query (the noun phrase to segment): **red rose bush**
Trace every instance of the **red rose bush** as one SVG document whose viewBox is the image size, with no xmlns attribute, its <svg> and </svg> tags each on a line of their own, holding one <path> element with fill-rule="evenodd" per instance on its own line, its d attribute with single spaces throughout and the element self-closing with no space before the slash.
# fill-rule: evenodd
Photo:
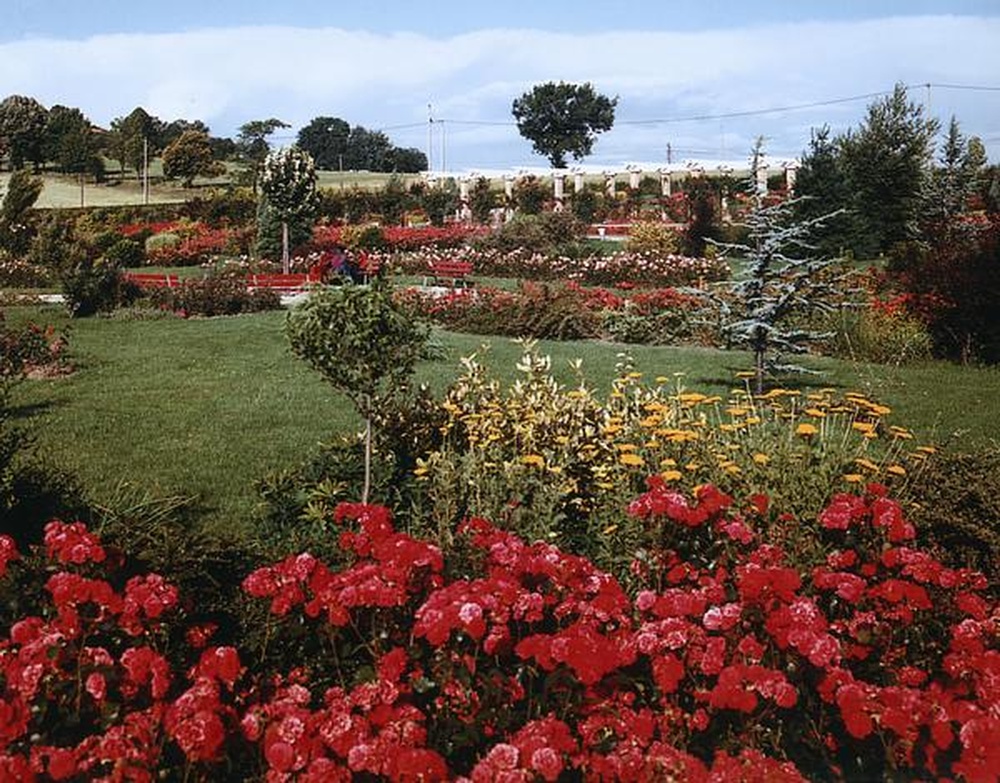
<svg viewBox="0 0 1000 783">
<path fill-rule="evenodd" d="M 914 544 L 916 531 L 882 487 L 835 496 L 817 516 L 818 555 L 787 551 L 766 535 L 774 510 L 759 498 L 745 508 L 709 485 L 684 495 L 655 478 L 627 510 L 646 530 L 642 552 L 628 553 L 637 587 L 632 595 L 588 560 L 542 542 L 529 543 L 483 519 L 466 519 L 448 551 L 397 530 L 386 508 L 344 503 L 336 512 L 343 558 L 333 567 L 304 552 L 250 572 L 242 583 L 246 595 L 266 607 L 273 646 L 304 633 L 321 641 L 327 654 L 255 665 L 233 645 L 211 645 L 213 629 L 188 623 L 179 591 L 155 574 L 124 575 L 122 559 L 79 524 L 49 523 L 42 553 L 21 555 L 8 538 L 0 537 L 0 578 L 41 585 L 38 611 L 16 619 L 0 640 L 0 780 L 151 780 L 164 774 L 189 779 L 462 781 L 655 780 L 732 781 L 893 779 L 996 781 L 1000 766 L 1000 611 L 981 573 L 947 567 Z"/>
</svg>

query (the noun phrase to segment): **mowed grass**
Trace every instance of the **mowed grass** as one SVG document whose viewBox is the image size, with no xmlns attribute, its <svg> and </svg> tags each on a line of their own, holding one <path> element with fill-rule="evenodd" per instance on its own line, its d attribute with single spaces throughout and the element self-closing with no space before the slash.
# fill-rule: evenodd
<svg viewBox="0 0 1000 783">
<path fill-rule="evenodd" d="M 122 481 L 162 494 L 195 495 L 209 525 L 242 525 L 250 519 L 257 500 L 252 484 L 267 474 L 299 464 L 322 443 L 341 433 L 356 431 L 361 426 L 349 402 L 291 353 L 283 333 L 284 312 L 213 319 L 135 321 L 95 318 L 72 322 L 71 344 L 76 373 L 64 378 L 25 382 L 16 391 L 18 410 L 35 435 L 40 454 L 77 475 L 97 502 L 113 497 Z M 1000 440 L 998 404 L 1000 372 L 938 363 L 902 368 L 861 365 L 818 358 L 810 363 L 825 374 L 803 378 L 804 388 L 830 386 L 866 392 L 895 409 L 890 422 L 913 428 L 922 442 L 941 441 L 960 431 L 963 448 Z M 569 361 L 581 357 L 587 384 L 607 391 L 621 353 L 627 350 L 646 377 L 674 376 L 690 390 L 724 394 L 739 384 L 733 375 L 749 365 L 748 354 L 707 349 L 629 346 L 593 342 L 540 343 L 540 349 L 552 357 L 553 370 L 563 384 L 577 383 Z M 522 347 L 510 339 L 435 332 L 442 356 L 419 366 L 417 377 L 439 393 L 461 372 L 460 357 L 476 353 L 502 377 L 513 381 Z M 8 308 L 8 319 L 66 323 L 60 308 Z"/>
</svg>

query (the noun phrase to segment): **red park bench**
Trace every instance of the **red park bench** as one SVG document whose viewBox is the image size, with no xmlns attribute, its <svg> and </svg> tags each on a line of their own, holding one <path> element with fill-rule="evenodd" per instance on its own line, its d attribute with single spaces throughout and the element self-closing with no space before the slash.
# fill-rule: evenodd
<svg viewBox="0 0 1000 783">
<path fill-rule="evenodd" d="M 174 288 L 179 286 L 179 276 L 162 273 L 149 273 L 133 272 L 127 271 L 124 276 L 126 280 L 135 284 L 142 288 Z"/>
<path fill-rule="evenodd" d="M 273 273 L 269 274 L 254 274 L 248 275 L 247 284 L 249 290 L 266 289 L 274 290 L 280 293 L 293 293 L 306 290 L 310 285 L 320 282 L 317 278 L 304 273 L 292 273 L 288 274 Z"/>
<path fill-rule="evenodd" d="M 473 270 L 472 262 L 445 259 L 436 261 L 430 263 L 429 273 L 424 276 L 423 285 L 427 286 L 430 280 L 435 286 L 447 282 L 453 288 L 460 286 L 468 287 L 474 284 L 469 278 Z"/>
</svg>

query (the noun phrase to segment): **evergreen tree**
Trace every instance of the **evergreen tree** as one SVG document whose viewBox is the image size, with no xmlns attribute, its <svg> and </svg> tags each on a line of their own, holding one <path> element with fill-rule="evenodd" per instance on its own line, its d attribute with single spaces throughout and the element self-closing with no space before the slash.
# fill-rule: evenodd
<svg viewBox="0 0 1000 783">
<path fill-rule="evenodd" d="M 933 222 L 941 221 L 948 223 L 955 217 L 968 211 L 970 199 L 980 188 L 986 160 L 985 152 L 978 138 L 966 139 L 961 132 L 958 121 L 953 115 L 942 148 L 938 166 L 933 173 L 924 212 Z"/>
<path fill-rule="evenodd" d="M 845 297 L 844 275 L 832 274 L 836 259 L 813 255 L 816 249 L 810 240 L 811 233 L 839 213 L 798 220 L 794 218 L 799 198 L 767 203 L 757 184 L 757 174 L 763 159 L 763 142 L 759 138 L 751 154 L 748 190 L 753 203 L 743 226 L 747 229 L 747 242 L 718 243 L 724 254 L 744 257 L 746 265 L 745 277 L 731 283 L 728 295 L 716 301 L 722 309 L 723 332 L 730 342 L 746 347 L 754 353 L 755 393 L 762 394 L 766 374 L 781 372 L 805 372 L 805 367 L 783 361 L 784 354 L 803 354 L 811 343 L 829 336 L 803 325 L 803 316 L 835 309 Z"/>
<path fill-rule="evenodd" d="M 812 130 L 809 150 L 803 153 L 795 184 L 795 194 L 798 198 L 795 211 L 796 219 L 808 220 L 847 209 L 851 202 L 851 188 L 836 142 L 830 138 L 830 130 L 827 125 L 819 129 Z M 831 218 L 821 227 L 815 226 L 812 237 L 821 255 L 834 255 L 853 244 L 856 227 L 852 213 L 844 211 L 835 218 Z"/>
<path fill-rule="evenodd" d="M 919 234 L 919 220 L 926 190 L 933 150 L 933 139 L 939 126 L 936 120 L 925 117 L 921 105 L 908 101 L 905 85 L 897 84 L 891 95 L 869 106 L 866 118 L 857 132 L 850 131 L 839 139 L 840 155 L 852 192 L 852 206 L 861 228 L 854 250 L 863 256 L 886 252 L 896 243 L 916 238 Z"/>
<path fill-rule="evenodd" d="M 0 204 L 0 248 L 18 256 L 26 252 L 31 243 L 32 233 L 29 215 L 43 188 L 43 180 L 39 177 L 33 176 L 25 169 L 18 169 L 9 178 L 6 191 Z"/>
</svg>

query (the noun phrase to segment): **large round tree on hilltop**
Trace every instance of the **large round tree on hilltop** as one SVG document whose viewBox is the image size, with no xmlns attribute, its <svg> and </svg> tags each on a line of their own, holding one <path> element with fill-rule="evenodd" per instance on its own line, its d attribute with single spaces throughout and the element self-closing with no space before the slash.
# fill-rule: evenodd
<svg viewBox="0 0 1000 783">
<path fill-rule="evenodd" d="M 617 97 L 609 98 L 596 92 L 590 83 L 579 84 L 547 82 L 536 86 L 513 102 L 512 111 L 521 135 L 532 142 L 534 151 L 547 157 L 554 168 L 565 168 L 567 154 L 579 161 L 591 153 L 597 134 L 610 130 L 613 125 Z"/>
</svg>

